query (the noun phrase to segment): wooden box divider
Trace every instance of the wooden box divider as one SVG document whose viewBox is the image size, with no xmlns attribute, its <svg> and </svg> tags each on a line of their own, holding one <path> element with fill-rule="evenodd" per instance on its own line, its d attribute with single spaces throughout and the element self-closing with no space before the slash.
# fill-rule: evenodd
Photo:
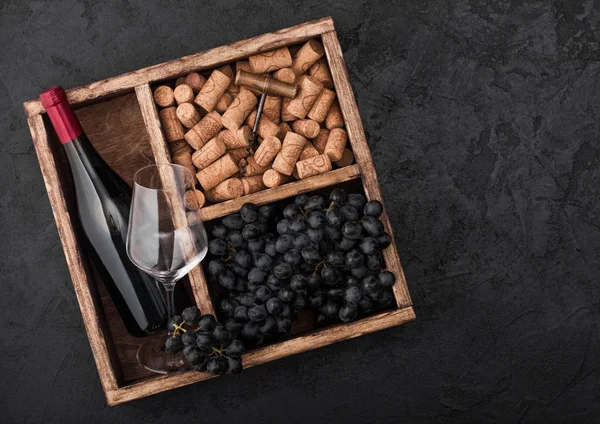
<svg viewBox="0 0 600 424">
<path fill-rule="evenodd" d="M 366 198 L 383 201 L 376 174 L 332 19 L 328 17 L 323 19 L 252 38 L 118 76 L 67 91 L 67 98 L 76 108 L 135 92 L 155 163 L 171 163 L 171 158 L 152 94 L 151 84 L 174 79 L 193 71 L 209 69 L 279 47 L 295 45 L 312 38 L 320 38 L 324 46 L 356 164 L 221 203 L 202 208 L 197 212 L 203 221 L 209 221 L 238 211 L 244 202 L 264 204 L 292 197 L 298 194 L 328 187 L 360 178 Z M 107 318 L 95 289 L 92 273 L 87 266 L 81 246 L 77 239 L 75 222 L 77 211 L 69 208 L 65 193 L 69 188 L 62 185 L 61 178 L 68 170 L 57 167 L 56 154 L 51 147 L 49 137 L 53 132 L 43 114 L 45 110 L 38 99 L 24 103 L 32 136 L 84 322 L 105 394 L 109 405 L 114 405 L 211 378 L 209 373 L 192 372 L 163 376 L 139 373 L 131 362 L 131 352 L 117 354 L 113 351 L 120 340 L 130 344 L 136 342 L 120 329 L 114 334 L 106 325 Z M 395 308 L 349 323 L 314 329 L 299 335 L 292 335 L 274 344 L 248 352 L 242 356 L 245 368 L 408 322 L 415 317 L 395 242 L 383 252 L 387 268 L 396 275 L 396 282 L 393 288 L 396 304 Z M 189 281 L 196 303 L 203 313 L 216 313 L 202 266 L 197 266 L 189 274 Z M 393 237 L 393 233 L 385 207 L 382 219 L 385 229 Z"/>
</svg>

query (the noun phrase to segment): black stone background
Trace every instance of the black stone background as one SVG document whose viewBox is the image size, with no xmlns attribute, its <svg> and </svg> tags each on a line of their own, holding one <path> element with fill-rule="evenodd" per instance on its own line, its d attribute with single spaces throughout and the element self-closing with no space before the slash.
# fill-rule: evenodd
<svg viewBox="0 0 600 424">
<path fill-rule="evenodd" d="M 599 0 L 409 1 L 234 1 L 15 1 L 0 1 L 0 135 L 1 226 L 0 347 L 0 422 L 145 422 L 286 422 L 396 422 L 600 422 L 600 297 L 598 281 L 600 274 L 600 135 L 600 4 Z M 409 324 L 250 369 L 238 377 L 219 378 L 113 408 L 106 406 L 21 105 L 51 85 L 76 86 L 328 15 L 334 17 L 403 262 L 418 320 Z"/>
</svg>

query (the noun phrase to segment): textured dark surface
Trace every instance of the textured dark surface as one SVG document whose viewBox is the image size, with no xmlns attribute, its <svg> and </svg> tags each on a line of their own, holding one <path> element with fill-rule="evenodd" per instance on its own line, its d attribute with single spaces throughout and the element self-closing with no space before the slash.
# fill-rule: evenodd
<svg viewBox="0 0 600 424">
<path fill-rule="evenodd" d="M 0 97 L 5 105 L 0 112 L 0 182 L 0 264 L 2 276 L 0 291 L 1 422 L 272 422 L 555 422 L 598 422 L 600 418 L 600 187 L 600 31 L 600 2 L 592 0 L 532 1 L 406 1 L 398 2 L 322 1 L 218 2 L 170 1 L 52 2 L 0 1 Z M 220 378 L 114 408 L 106 406 L 75 298 L 21 105 L 52 84 L 72 87 L 327 15 L 334 17 L 392 222 L 418 318 L 414 323 L 254 368 L 235 378 Z"/>
</svg>

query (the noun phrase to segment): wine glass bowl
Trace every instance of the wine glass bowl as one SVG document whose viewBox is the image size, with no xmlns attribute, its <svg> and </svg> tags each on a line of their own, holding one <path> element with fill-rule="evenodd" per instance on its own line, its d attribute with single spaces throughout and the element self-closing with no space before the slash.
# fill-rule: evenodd
<svg viewBox="0 0 600 424">
<path fill-rule="evenodd" d="M 169 320 L 175 315 L 173 293 L 176 282 L 202 261 L 206 255 L 208 242 L 204 226 L 196 211 L 186 210 L 185 193 L 194 189 L 194 181 L 192 173 L 185 167 L 173 164 L 153 164 L 145 167 L 137 171 L 133 179 L 133 192 L 126 247 L 127 255 L 136 266 L 162 283 L 165 289 Z M 162 343 L 159 347 L 155 341 L 150 341 L 140 347 L 138 359 L 142 365 L 151 370 L 160 373 L 177 372 L 181 366 L 181 361 L 174 361 L 172 355 L 165 354 Z"/>
</svg>

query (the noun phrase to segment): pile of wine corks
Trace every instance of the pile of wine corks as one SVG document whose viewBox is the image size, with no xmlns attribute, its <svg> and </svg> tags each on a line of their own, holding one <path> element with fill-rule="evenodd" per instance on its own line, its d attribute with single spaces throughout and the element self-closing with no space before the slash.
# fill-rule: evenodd
<svg viewBox="0 0 600 424">
<path fill-rule="evenodd" d="M 199 191 L 194 195 L 187 196 L 191 207 L 202 207 L 206 201 L 216 203 L 275 187 L 290 181 L 311 177 L 354 162 L 354 155 L 350 149 L 342 115 L 322 44 L 313 38 L 301 46 L 268 51 L 205 73 L 194 72 L 176 80 L 174 89 L 168 85 L 161 85 L 154 90 L 154 99 L 159 108 L 159 116 L 171 151 L 172 161 L 190 169 L 197 179 Z M 269 76 L 273 79 L 299 86 L 294 99 L 267 95 L 257 131 L 258 141 L 251 146 L 251 139 L 261 92 L 250 86 L 236 85 L 236 75 L 240 71 Z"/>
</svg>

